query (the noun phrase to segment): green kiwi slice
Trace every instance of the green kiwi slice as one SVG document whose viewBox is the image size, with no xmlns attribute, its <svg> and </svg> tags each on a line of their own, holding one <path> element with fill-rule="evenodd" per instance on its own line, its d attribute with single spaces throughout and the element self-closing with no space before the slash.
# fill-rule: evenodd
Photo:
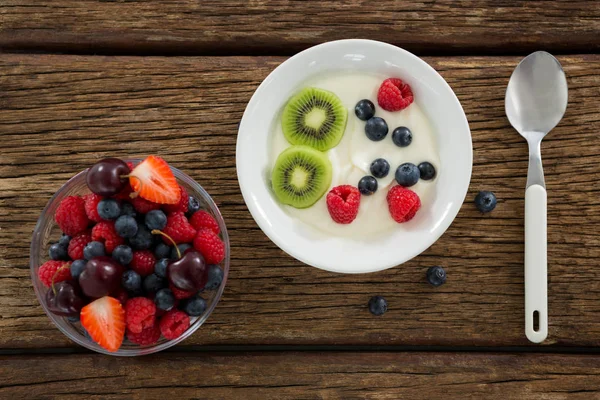
<svg viewBox="0 0 600 400">
<path fill-rule="evenodd" d="M 332 177 L 332 167 L 327 155 L 308 146 L 291 146 L 279 155 L 272 170 L 272 185 L 274 193 L 280 202 L 298 208 L 307 208 L 316 203 L 324 194 L 330 186 Z"/>
<path fill-rule="evenodd" d="M 307 87 L 292 97 L 285 106 L 282 115 L 282 127 L 284 135 L 289 142 L 294 145 L 306 145 L 321 151 L 326 151 L 336 146 L 340 141 L 345 131 L 347 120 L 347 111 L 342 102 L 334 93 L 314 87 Z"/>
</svg>

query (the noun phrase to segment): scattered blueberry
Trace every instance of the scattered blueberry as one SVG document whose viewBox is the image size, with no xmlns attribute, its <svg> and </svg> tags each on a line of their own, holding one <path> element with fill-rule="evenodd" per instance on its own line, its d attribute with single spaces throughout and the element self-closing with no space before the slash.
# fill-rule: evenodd
<svg viewBox="0 0 600 400">
<path fill-rule="evenodd" d="M 55 260 L 66 260 L 70 257 L 68 257 L 67 247 L 64 246 L 59 243 L 55 243 L 49 246 L 49 255 L 50 259 Z"/>
<path fill-rule="evenodd" d="M 210 265 L 208 269 L 208 279 L 204 289 L 209 290 L 217 289 L 221 285 L 224 275 L 224 271 L 217 265 Z"/>
<path fill-rule="evenodd" d="M 382 158 L 378 158 L 371 163 L 370 170 L 371 174 L 376 178 L 383 178 L 387 176 L 389 172 L 390 168 L 389 164 L 386 160 Z"/>
<path fill-rule="evenodd" d="M 155 263 L 154 272 L 156 275 L 162 278 L 166 278 L 167 276 L 167 268 L 170 261 L 168 258 L 162 258 Z"/>
<path fill-rule="evenodd" d="M 483 213 L 487 213 L 492 211 L 496 207 L 497 201 L 496 197 L 494 193 L 489 191 L 480 191 L 475 199 L 475 204 L 478 210 Z"/>
<path fill-rule="evenodd" d="M 412 141 L 412 132 L 406 127 L 399 127 L 393 130 L 392 139 L 395 144 L 400 147 L 405 147 L 410 145 Z"/>
<path fill-rule="evenodd" d="M 121 215 L 126 215 L 134 217 L 136 216 L 136 212 L 132 204 L 128 203 L 123 203 L 121 209 Z"/>
<path fill-rule="evenodd" d="M 60 238 L 58 242 L 60 245 L 65 247 L 67 249 L 70 242 L 71 238 L 72 237 L 65 234 L 63 234 Z"/>
<path fill-rule="evenodd" d="M 420 178 L 424 180 L 429 180 L 433 179 L 436 175 L 436 171 L 434 166 L 431 163 L 427 162 L 423 162 L 418 165 L 418 166 L 420 173 Z"/>
<path fill-rule="evenodd" d="M 98 213 L 101 218 L 107 220 L 111 220 L 115 219 L 119 217 L 121 213 L 121 207 L 119 202 L 113 199 L 103 199 L 98 203 L 97 208 Z"/>
<path fill-rule="evenodd" d="M 361 120 L 366 121 L 370 119 L 374 116 L 375 112 L 375 107 L 373 103 L 367 99 L 363 99 L 358 102 L 355 107 L 355 113 L 357 117 Z"/>
<path fill-rule="evenodd" d="M 126 245 L 119 245 L 114 249 L 112 253 L 112 257 L 122 265 L 125 266 L 129 264 L 132 261 L 133 257 L 133 253 L 132 248 Z"/>
<path fill-rule="evenodd" d="M 177 245 L 177 247 L 182 256 L 183 256 L 185 251 L 192 247 L 190 244 L 185 243 Z M 175 260 L 179 258 L 176 250 L 174 246 L 171 251 L 171 253 L 170 258 Z"/>
<path fill-rule="evenodd" d="M 135 236 L 131 237 L 129 240 L 131 247 L 136 250 L 142 250 L 147 249 L 151 247 L 153 242 L 153 236 L 149 230 L 147 229 L 145 225 L 138 225 L 138 230 Z"/>
<path fill-rule="evenodd" d="M 420 177 L 420 173 L 419 168 L 415 165 L 411 163 L 404 163 L 398 167 L 395 174 L 395 178 L 399 185 L 405 187 L 409 187 L 415 185 L 418 181 Z"/>
<path fill-rule="evenodd" d="M 128 270 L 123 273 L 121 283 L 123 288 L 131 292 L 138 292 L 141 290 L 142 280 L 140 275 L 136 272 L 132 270 Z"/>
<path fill-rule="evenodd" d="M 440 286 L 446 282 L 446 274 L 444 269 L 440 266 L 431 266 L 427 271 L 427 279 L 430 284 L 436 287 Z"/>
<path fill-rule="evenodd" d="M 153 230 L 155 229 L 160 230 L 164 229 L 167 223 L 167 218 L 165 214 L 162 210 L 152 210 L 147 213 L 145 217 L 145 223 L 149 230 Z"/>
<path fill-rule="evenodd" d="M 146 294 L 153 294 L 158 292 L 158 291 L 166 286 L 166 281 L 155 274 L 151 274 L 144 279 L 143 283 L 143 287 Z"/>
<path fill-rule="evenodd" d="M 373 141 L 380 141 L 384 139 L 388 133 L 389 129 L 387 124 L 385 120 L 381 118 L 377 117 L 373 117 L 366 122 L 365 128 L 365 132 L 368 138 Z"/>
<path fill-rule="evenodd" d="M 126 215 L 122 215 L 116 220 L 115 225 L 115 229 L 118 235 L 124 238 L 132 238 L 137 234 L 138 230 L 138 224 L 136 220 L 133 216 Z"/>
<path fill-rule="evenodd" d="M 358 188 L 361 194 L 366 195 L 371 195 L 377 190 L 378 184 L 377 180 L 372 176 L 363 176 L 365 177 L 361 178 L 358 184 Z"/>
<path fill-rule="evenodd" d="M 203 314 L 206 308 L 207 304 L 205 300 L 198 296 L 188 299 L 184 302 L 183 307 L 184 312 L 190 316 L 199 316 Z"/>
<path fill-rule="evenodd" d="M 192 215 L 199 210 L 200 210 L 200 205 L 199 200 L 192 196 L 189 196 L 188 203 L 188 214 L 191 215 Z"/>
<path fill-rule="evenodd" d="M 154 254 L 157 259 L 168 258 L 170 257 L 171 251 L 171 247 L 161 241 L 160 243 L 156 244 L 154 251 Z"/>
<path fill-rule="evenodd" d="M 373 296 L 369 301 L 368 305 L 369 307 L 369 311 L 374 315 L 378 316 L 383 315 L 387 310 L 387 306 L 388 308 L 387 302 L 385 298 L 381 296 Z"/>
<path fill-rule="evenodd" d="M 157 308 L 165 311 L 169 311 L 174 307 L 175 303 L 175 298 L 171 290 L 167 288 L 164 288 L 157 291 L 154 300 L 155 304 Z"/>
<path fill-rule="evenodd" d="M 85 267 L 88 261 L 81 259 L 72 262 L 70 269 L 71 275 L 73 279 L 77 280 L 79 276 Z"/>
<path fill-rule="evenodd" d="M 94 258 L 94 257 L 105 256 L 105 248 L 103 242 L 93 241 L 87 244 L 84 248 L 84 257 L 86 260 L 90 260 Z"/>
</svg>

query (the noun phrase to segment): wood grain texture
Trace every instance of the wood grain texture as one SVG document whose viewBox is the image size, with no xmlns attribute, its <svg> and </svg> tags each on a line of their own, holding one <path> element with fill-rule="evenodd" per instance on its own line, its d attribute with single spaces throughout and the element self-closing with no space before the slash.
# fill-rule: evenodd
<svg viewBox="0 0 600 400">
<path fill-rule="evenodd" d="M 450 83 L 464 107 L 471 126 L 474 146 L 474 166 L 470 191 L 458 217 L 443 237 L 422 255 L 401 266 L 383 272 L 359 276 L 328 273 L 304 265 L 283 253 L 259 230 L 243 203 L 235 172 L 236 127 L 245 106 L 258 84 L 283 58 L 228 57 L 224 58 L 162 58 L 4 55 L 0 57 L 0 311 L 0 349 L 75 346 L 50 324 L 34 296 L 29 276 L 28 247 L 36 219 L 50 196 L 71 176 L 103 156 L 141 156 L 157 152 L 202 184 L 219 204 L 231 234 L 232 264 L 225 295 L 206 325 L 182 345 L 237 344 L 456 345 L 496 346 L 528 344 L 523 333 L 523 202 L 528 152 L 525 141 L 510 127 L 504 115 L 504 91 L 517 57 L 426 58 Z M 599 204 L 600 128 L 600 56 L 560 56 L 568 78 L 570 102 L 564 119 L 542 144 L 548 194 L 549 335 L 546 345 L 591 346 L 600 345 L 600 268 Z M 495 191 L 500 203 L 490 215 L 479 215 L 470 201 L 483 188 Z M 432 264 L 446 267 L 449 283 L 435 290 L 424 281 L 425 271 Z M 370 316 L 366 306 L 371 295 L 384 295 L 389 301 L 389 311 L 381 318 Z"/>
<path fill-rule="evenodd" d="M 167 354 L 137 358 L 119 359 L 96 355 L 58 356 L 26 356 L 0 357 L 0 397 L 6 399 L 165 399 L 301 399 L 405 399 L 418 400 L 423 399 L 558 400 L 587 400 L 600 398 L 600 358 L 596 356 L 488 354 L 415 353 L 283 353 L 218 354 Z"/>
<path fill-rule="evenodd" d="M 470 54 L 532 51 L 542 49 L 559 52 L 591 52 L 600 49 L 600 5 L 596 0 L 554 1 L 539 0 L 523 2 L 504 0 L 347 1 L 247 0 L 200 1 L 190 0 L 152 1 L 54 0 L 50 3 L 37 0 L 4 0 L 0 6 L 0 48 L 9 51 L 54 51 L 93 54 L 99 52 L 129 54 L 241 54 L 246 55 L 267 54 L 289 54 L 325 41 L 348 38 L 365 38 L 385 41 L 422 54 L 445 53 Z"/>
</svg>

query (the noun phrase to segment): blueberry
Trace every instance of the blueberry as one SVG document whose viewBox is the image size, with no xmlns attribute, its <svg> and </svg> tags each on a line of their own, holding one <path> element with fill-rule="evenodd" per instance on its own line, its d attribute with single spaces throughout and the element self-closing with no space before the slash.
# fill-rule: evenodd
<svg viewBox="0 0 600 400">
<path fill-rule="evenodd" d="M 136 212 L 132 204 L 128 203 L 124 203 L 121 207 L 121 215 L 126 215 L 134 217 L 136 216 Z"/>
<path fill-rule="evenodd" d="M 361 120 L 366 121 L 370 119 L 374 116 L 375 112 L 375 107 L 373 103 L 367 99 L 363 99 L 358 102 L 355 107 L 355 113 L 357 117 Z"/>
<path fill-rule="evenodd" d="M 67 260 L 68 256 L 67 247 L 63 246 L 59 243 L 55 243 L 49 246 L 49 257 L 53 260 Z"/>
<path fill-rule="evenodd" d="M 363 176 L 365 177 L 361 178 L 358 184 L 358 188 L 361 194 L 366 195 L 371 195 L 377 190 L 378 184 L 377 180 L 372 176 Z"/>
<path fill-rule="evenodd" d="M 67 317 L 67 320 L 72 323 L 76 323 L 80 321 L 80 320 L 79 316 L 69 316 L 71 317 Z"/>
<path fill-rule="evenodd" d="M 115 225 L 115 229 L 118 235 L 124 238 L 132 238 L 137 234 L 138 230 L 138 225 L 136 220 L 134 217 L 127 215 L 122 215 L 116 220 Z"/>
<path fill-rule="evenodd" d="M 192 196 L 189 196 L 188 203 L 188 214 L 191 215 L 200 210 L 200 205 L 199 200 Z"/>
<path fill-rule="evenodd" d="M 440 286 L 446 282 L 446 274 L 444 269 L 440 266 L 431 266 L 427 271 L 427 279 L 430 284 L 436 287 Z"/>
<path fill-rule="evenodd" d="M 389 172 L 390 168 L 389 164 L 386 160 L 382 158 L 377 158 L 379 159 L 374 160 L 371 165 L 370 167 L 370 171 L 373 176 L 377 178 L 383 178 L 387 176 Z"/>
<path fill-rule="evenodd" d="M 160 230 L 164 229 L 167 223 L 167 218 L 164 212 L 160 210 L 152 210 L 146 214 L 145 219 L 145 223 L 149 230 L 153 230 L 155 229 Z"/>
<path fill-rule="evenodd" d="M 148 230 L 145 225 L 138 225 L 138 230 L 135 236 L 129 238 L 129 242 L 132 248 L 136 250 L 142 250 L 147 249 L 151 247 L 153 243 L 153 236 L 149 230 Z"/>
<path fill-rule="evenodd" d="M 418 181 L 420 177 L 420 173 L 419 168 L 415 165 L 411 163 L 404 163 L 398 167 L 395 174 L 395 178 L 399 185 L 405 187 L 409 187 L 415 185 Z"/>
<path fill-rule="evenodd" d="M 70 269 L 71 275 L 76 281 L 79 277 L 79 276 L 85 267 L 88 261 L 81 259 L 72 262 Z"/>
<path fill-rule="evenodd" d="M 387 302 L 385 298 L 381 296 L 373 296 L 369 301 L 368 305 L 369 307 L 369 311 L 374 315 L 378 316 L 383 315 L 387 310 L 387 306 L 388 308 Z"/>
<path fill-rule="evenodd" d="M 115 219 L 119 217 L 121 213 L 121 207 L 119 202 L 113 199 L 103 199 L 98 203 L 97 208 L 98 213 L 101 218 L 107 220 L 111 220 Z"/>
<path fill-rule="evenodd" d="M 143 286 L 144 290 L 147 295 L 153 294 L 157 292 L 161 289 L 167 286 L 167 281 L 160 277 L 155 274 L 152 274 L 143 279 Z"/>
<path fill-rule="evenodd" d="M 160 243 L 156 244 L 154 251 L 154 254 L 157 259 L 168 258 L 170 257 L 171 251 L 171 247 L 161 241 Z"/>
<path fill-rule="evenodd" d="M 183 305 L 183 311 L 190 316 L 199 316 L 203 314 L 206 309 L 207 304 L 205 300 L 198 296 L 196 296 L 186 300 Z"/>
<path fill-rule="evenodd" d="M 183 256 L 185 251 L 193 246 L 189 245 L 191 244 L 184 243 L 182 244 L 177 245 L 177 247 L 182 256 Z M 170 258 L 175 260 L 179 258 L 176 249 L 175 251 L 175 247 L 173 247 L 171 251 L 171 255 Z"/>
<path fill-rule="evenodd" d="M 496 207 L 497 201 L 496 197 L 494 193 L 489 191 L 480 191 L 478 195 L 476 196 L 475 200 L 475 204 L 478 210 L 483 213 L 487 213 L 492 211 Z"/>
<path fill-rule="evenodd" d="M 142 280 L 140 275 L 136 272 L 132 270 L 128 270 L 123 273 L 122 277 L 121 284 L 123 288 L 130 292 L 140 292 L 141 290 Z"/>
<path fill-rule="evenodd" d="M 217 289 L 221 285 L 224 275 L 224 271 L 217 265 L 210 265 L 208 269 L 208 279 L 204 289 L 209 290 Z"/>
<path fill-rule="evenodd" d="M 119 245 L 113 250 L 112 255 L 113 259 L 114 259 L 122 265 L 125 266 L 131 262 L 133 258 L 133 252 L 130 246 L 124 245 Z"/>
<path fill-rule="evenodd" d="M 377 117 L 373 117 L 366 122 L 365 128 L 365 132 L 368 138 L 373 141 L 380 141 L 384 139 L 388 133 L 389 129 L 387 124 L 385 120 L 381 118 Z"/>
<path fill-rule="evenodd" d="M 90 260 L 96 257 L 103 256 L 105 256 L 105 248 L 103 242 L 93 241 L 87 244 L 84 248 L 84 257 L 86 260 Z"/>
<path fill-rule="evenodd" d="M 69 243 L 70 243 L 71 238 L 72 237 L 65 234 L 63 234 L 57 243 L 66 248 L 68 248 Z"/>
<path fill-rule="evenodd" d="M 405 147 L 410 145 L 412 141 L 412 132 L 406 127 L 399 127 L 393 130 L 392 139 L 395 144 L 400 147 Z"/>
<path fill-rule="evenodd" d="M 164 288 L 157 291 L 154 300 L 156 307 L 161 310 L 168 311 L 174 307 L 175 303 L 175 298 L 171 290 L 167 288 Z"/>
<path fill-rule="evenodd" d="M 436 175 L 436 171 L 434 166 L 431 163 L 427 162 L 423 162 L 418 165 L 418 166 L 420 173 L 420 178 L 424 180 L 429 180 L 433 179 Z"/>
<path fill-rule="evenodd" d="M 166 278 L 167 276 L 167 268 L 170 261 L 168 258 L 162 258 L 155 263 L 154 269 L 154 273 L 158 276 L 162 278 Z"/>
</svg>

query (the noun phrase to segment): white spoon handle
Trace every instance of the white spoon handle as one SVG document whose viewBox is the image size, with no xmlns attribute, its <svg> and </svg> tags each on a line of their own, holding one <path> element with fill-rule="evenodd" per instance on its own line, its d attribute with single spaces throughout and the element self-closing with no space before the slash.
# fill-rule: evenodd
<svg viewBox="0 0 600 400">
<path fill-rule="evenodd" d="M 533 343 L 540 343 L 547 337 L 548 327 L 547 292 L 547 195 L 544 187 L 538 184 L 527 187 L 525 198 L 525 319 L 525 329 L 527 338 Z M 539 322 L 534 327 L 534 318 Z"/>
</svg>

